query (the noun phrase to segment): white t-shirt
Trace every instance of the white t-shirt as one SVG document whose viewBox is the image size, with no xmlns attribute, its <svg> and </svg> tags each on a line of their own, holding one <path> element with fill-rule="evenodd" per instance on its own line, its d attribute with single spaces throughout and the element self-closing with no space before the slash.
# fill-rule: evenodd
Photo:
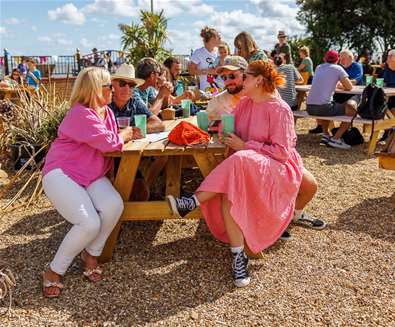
<svg viewBox="0 0 395 327">
<path fill-rule="evenodd" d="M 194 51 L 191 57 L 191 61 L 195 64 L 196 64 L 198 69 L 201 69 L 214 68 L 215 66 L 214 62 L 218 55 L 218 51 L 217 48 L 214 48 L 213 52 L 209 52 L 205 47 L 203 47 Z M 206 88 L 210 88 L 210 85 L 207 80 L 207 75 L 199 75 L 199 86 L 200 90 L 205 91 L 206 91 Z"/>
</svg>

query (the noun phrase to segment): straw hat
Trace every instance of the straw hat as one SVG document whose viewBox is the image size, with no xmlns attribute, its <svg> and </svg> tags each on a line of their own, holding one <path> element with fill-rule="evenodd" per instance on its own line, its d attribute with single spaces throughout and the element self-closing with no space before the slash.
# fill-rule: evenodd
<svg viewBox="0 0 395 327">
<path fill-rule="evenodd" d="M 119 66 L 115 72 L 111 77 L 112 80 L 119 79 L 135 82 L 136 86 L 138 86 L 142 85 L 145 81 L 142 79 L 135 78 L 135 70 L 133 66 L 133 65 L 128 64 L 124 63 L 123 64 Z"/>
</svg>

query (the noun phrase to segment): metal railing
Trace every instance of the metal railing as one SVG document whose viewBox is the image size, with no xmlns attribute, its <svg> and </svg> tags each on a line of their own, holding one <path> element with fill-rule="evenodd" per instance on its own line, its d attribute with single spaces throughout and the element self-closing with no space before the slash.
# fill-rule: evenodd
<svg viewBox="0 0 395 327">
<path fill-rule="evenodd" d="M 4 76 L 9 75 L 13 68 L 17 68 L 22 62 L 24 58 L 33 58 L 37 63 L 37 67 L 40 71 L 43 77 L 56 76 L 76 76 L 84 68 L 90 66 L 99 64 L 98 60 L 106 59 L 100 63 L 100 64 L 104 64 L 109 71 L 113 71 L 116 65 L 122 61 L 123 56 L 123 52 L 118 50 L 113 50 L 99 51 L 89 54 L 81 55 L 78 49 L 75 55 L 63 55 L 57 56 L 41 55 L 19 56 L 11 56 L 7 49 L 4 49 L 4 56 L 0 57 L 0 75 Z M 180 60 L 183 72 L 187 72 L 190 55 L 173 55 Z"/>
</svg>

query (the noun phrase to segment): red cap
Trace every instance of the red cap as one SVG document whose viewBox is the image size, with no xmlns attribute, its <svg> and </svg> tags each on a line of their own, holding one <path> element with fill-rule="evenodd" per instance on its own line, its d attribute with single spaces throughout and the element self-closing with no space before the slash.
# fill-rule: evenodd
<svg viewBox="0 0 395 327">
<path fill-rule="evenodd" d="M 329 62 L 333 63 L 339 60 L 339 55 L 337 51 L 335 50 L 330 50 L 326 52 L 324 60 L 326 61 L 324 62 Z"/>
</svg>

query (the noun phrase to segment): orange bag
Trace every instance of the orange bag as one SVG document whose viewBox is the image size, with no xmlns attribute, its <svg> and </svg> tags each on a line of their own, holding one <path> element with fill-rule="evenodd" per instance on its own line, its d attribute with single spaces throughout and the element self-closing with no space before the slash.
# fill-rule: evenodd
<svg viewBox="0 0 395 327">
<path fill-rule="evenodd" d="M 186 121 L 182 121 L 169 133 L 168 138 L 172 143 L 179 145 L 207 144 L 210 138 L 208 133 L 200 129 L 194 125 Z"/>
</svg>

